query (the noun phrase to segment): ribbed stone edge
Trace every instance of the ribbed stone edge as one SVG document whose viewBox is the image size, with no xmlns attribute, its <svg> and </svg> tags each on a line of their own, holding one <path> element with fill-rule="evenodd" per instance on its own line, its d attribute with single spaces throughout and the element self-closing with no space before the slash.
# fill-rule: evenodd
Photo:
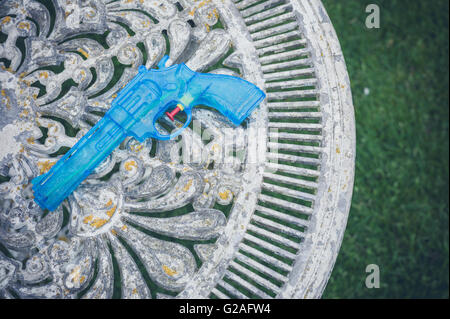
<svg viewBox="0 0 450 319">
<path fill-rule="evenodd" d="M 330 277 L 341 245 L 347 222 L 353 190 L 356 147 L 355 121 L 350 82 L 341 48 L 336 33 L 321 1 L 317 0 L 292 0 L 292 4 L 298 18 L 301 22 L 300 26 L 313 54 L 313 59 L 317 77 L 320 83 L 320 94 L 323 119 L 323 143 L 324 151 L 322 160 L 318 191 L 311 221 L 312 225 L 307 233 L 303 246 L 290 275 L 290 280 L 277 298 L 320 298 Z"/>
</svg>

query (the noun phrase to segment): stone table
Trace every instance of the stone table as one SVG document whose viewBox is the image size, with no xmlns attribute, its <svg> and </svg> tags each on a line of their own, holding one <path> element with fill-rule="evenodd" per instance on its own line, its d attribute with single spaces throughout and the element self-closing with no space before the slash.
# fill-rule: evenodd
<svg viewBox="0 0 450 319">
<path fill-rule="evenodd" d="M 336 34 L 320 0 L 157 0 L 6 0 L 0 9 L 0 242 L 0 298 L 319 298 L 324 290 L 339 250 L 346 225 L 353 187 L 355 148 L 355 131 L 352 99 L 346 67 Z M 45 172 L 96 123 L 107 110 L 117 93 L 136 73 L 140 64 L 152 69 L 166 53 L 170 64 L 185 62 L 194 71 L 240 76 L 266 90 L 267 98 L 243 125 L 236 128 L 221 114 L 204 105 L 194 110 L 194 123 L 175 141 L 148 140 L 144 144 L 128 137 L 55 212 L 42 211 L 34 202 L 30 184 L 31 179 Z M 170 123 L 160 123 L 159 130 L 171 130 Z"/>
</svg>

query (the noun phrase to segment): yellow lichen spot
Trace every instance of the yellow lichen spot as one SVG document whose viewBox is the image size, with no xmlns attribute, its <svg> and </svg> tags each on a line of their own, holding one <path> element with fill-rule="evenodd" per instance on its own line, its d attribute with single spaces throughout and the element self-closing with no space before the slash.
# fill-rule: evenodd
<svg viewBox="0 0 450 319">
<path fill-rule="evenodd" d="M 198 6 L 198 8 L 200 8 L 204 6 L 206 4 L 210 2 L 210 0 L 204 0 L 206 1 L 202 1 Z"/>
<path fill-rule="evenodd" d="M 142 144 L 137 144 L 139 145 L 133 145 L 130 147 L 132 151 L 134 151 L 136 153 L 140 152 L 144 147 Z"/>
<path fill-rule="evenodd" d="M 51 162 L 49 160 L 42 162 L 38 162 L 38 166 L 40 169 L 40 174 L 43 174 L 49 171 L 51 168 L 56 162 Z"/>
<path fill-rule="evenodd" d="M 338 146 L 336 149 L 336 153 L 339 154 L 341 153 L 340 149 Z"/>
<path fill-rule="evenodd" d="M 105 213 L 110 217 L 113 217 L 111 216 L 115 213 L 117 206 L 115 205 Z"/>
<path fill-rule="evenodd" d="M 205 221 L 204 219 L 204 224 L 207 226 L 211 226 L 212 225 L 212 221 L 210 219 L 206 219 Z"/>
<path fill-rule="evenodd" d="M 124 166 L 127 171 L 130 171 L 134 168 L 133 167 L 137 168 L 137 163 L 134 161 L 130 161 L 126 162 Z"/>
<path fill-rule="evenodd" d="M 30 28 L 30 24 L 25 22 L 21 22 L 18 24 L 18 28 L 21 29 L 27 29 L 29 32 Z"/>
<path fill-rule="evenodd" d="M 0 67 L 1 69 L 14 74 L 15 73 L 11 67 L 9 67 L 7 68 L 2 65 Z"/>
<path fill-rule="evenodd" d="M 28 137 L 26 141 L 30 144 L 34 144 L 35 142 L 34 138 L 33 137 L 29 137 L 29 139 Z"/>
<path fill-rule="evenodd" d="M 111 199 L 105 204 L 105 207 L 110 207 L 113 203 Z"/>
<path fill-rule="evenodd" d="M 146 21 L 141 21 L 142 26 L 145 28 L 151 27 L 149 26 L 151 25 L 150 20 L 144 20 Z"/>
<path fill-rule="evenodd" d="M 71 278 L 72 277 L 71 281 L 74 283 L 78 281 L 78 282 L 82 283 L 81 278 L 85 276 L 79 276 L 81 275 L 80 273 L 81 267 L 79 266 L 75 266 L 77 267 L 74 267 L 70 274 Z M 83 282 L 85 279 L 84 277 Z"/>
<path fill-rule="evenodd" d="M 11 21 L 11 17 L 9 16 L 5 16 L 7 17 L 4 17 L 1 23 L 1 25 L 5 24 Z"/>
<path fill-rule="evenodd" d="M 80 280 L 78 281 L 81 283 L 83 283 L 85 281 L 86 277 L 85 276 L 81 276 Z"/>
<path fill-rule="evenodd" d="M 86 51 L 81 48 L 77 48 L 79 49 L 77 51 L 81 53 L 86 59 L 87 57 L 88 59 L 89 55 Z"/>
<path fill-rule="evenodd" d="M 135 287 L 132 291 L 132 294 L 137 294 L 137 290 Z"/>
<path fill-rule="evenodd" d="M 19 117 L 24 118 L 22 117 L 26 117 L 29 113 L 29 111 L 27 110 L 23 110 L 19 115 Z M 33 141 L 34 143 L 34 140 Z"/>
<path fill-rule="evenodd" d="M 47 79 L 49 74 L 47 73 L 49 72 L 44 71 L 42 72 L 40 72 L 39 77 Z"/>
<path fill-rule="evenodd" d="M 183 188 L 183 191 L 186 192 L 189 190 L 192 185 L 193 181 L 193 179 L 190 179 Z"/>
<path fill-rule="evenodd" d="M 209 32 L 210 32 L 210 26 L 209 25 L 205 23 L 206 31 Z"/>
<path fill-rule="evenodd" d="M 117 96 L 117 94 L 113 94 L 112 97 L 112 98 L 116 98 Z"/>
<path fill-rule="evenodd" d="M 219 19 L 219 14 L 216 8 L 213 9 L 213 13 L 217 19 L 218 17 Z"/>
<path fill-rule="evenodd" d="M 67 243 L 69 243 L 69 242 L 68 238 L 64 236 L 61 236 L 57 239 L 63 241 Z"/>
<path fill-rule="evenodd" d="M 108 220 L 101 218 L 97 218 L 93 220 L 90 224 L 92 226 L 96 228 L 99 228 L 106 224 Z"/>
<path fill-rule="evenodd" d="M 124 231 L 126 231 L 128 227 L 125 225 L 124 225 L 120 228 Z"/>
<path fill-rule="evenodd" d="M 88 223 L 93 219 L 93 215 L 92 214 L 88 216 L 83 219 L 83 223 L 87 224 Z"/>
<path fill-rule="evenodd" d="M 5 90 L 1 90 L 1 94 L 4 98 L 2 99 L 6 100 L 5 104 L 6 104 L 7 109 L 11 109 L 10 99 L 7 95 L 6 97 L 6 93 Z"/>
<path fill-rule="evenodd" d="M 162 267 L 165 273 L 170 276 L 173 276 L 177 274 L 177 271 L 170 268 L 165 265 L 162 266 Z"/>
<path fill-rule="evenodd" d="M 228 190 L 227 190 L 223 192 L 219 192 L 219 197 L 224 200 L 228 199 L 230 195 L 231 192 Z"/>
<path fill-rule="evenodd" d="M 117 231 L 113 229 L 111 229 L 111 232 L 114 236 L 117 235 Z"/>
</svg>

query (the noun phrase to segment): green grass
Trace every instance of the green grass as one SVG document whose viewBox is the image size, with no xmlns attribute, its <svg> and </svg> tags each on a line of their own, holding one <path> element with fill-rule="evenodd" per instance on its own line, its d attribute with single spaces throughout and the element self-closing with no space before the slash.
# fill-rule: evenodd
<svg viewBox="0 0 450 319">
<path fill-rule="evenodd" d="M 448 185 L 449 145 L 448 128 L 449 124 L 448 67 L 448 19 L 449 5 L 447 0 L 420 1 L 372 0 L 348 0 L 342 1 L 322 0 L 336 30 L 344 53 L 352 86 L 356 120 L 357 140 L 357 150 L 355 184 L 352 205 L 342 246 L 332 276 L 324 293 L 323 298 L 449 298 L 449 224 Z M 366 18 L 365 7 L 371 3 L 379 4 L 381 11 L 381 29 L 367 29 L 364 22 Z M 378 290 L 365 288 L 366 266 L 373 263 L 379 265 L 381 286 Z M 370 88 L 370 95 L 364 95 L 364 88 Z"/>
</svg>

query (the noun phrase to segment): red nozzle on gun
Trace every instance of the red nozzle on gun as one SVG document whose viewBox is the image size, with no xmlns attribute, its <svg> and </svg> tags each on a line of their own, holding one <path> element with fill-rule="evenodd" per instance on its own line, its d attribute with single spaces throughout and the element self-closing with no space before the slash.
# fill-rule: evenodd
<svg viewBox="0 0 450 319">
<path fill-rule="evenodd" d="M 169 112 L 164 113 L 169 117 L 170 120 L 171 118 L 171 121 L 174 121 L 174 116 L 181 111 L 185 110 L 184 109 L 183 105 L 179 104 L 178 104 L 176 108 L 169 113 Z"/>
</svg>

